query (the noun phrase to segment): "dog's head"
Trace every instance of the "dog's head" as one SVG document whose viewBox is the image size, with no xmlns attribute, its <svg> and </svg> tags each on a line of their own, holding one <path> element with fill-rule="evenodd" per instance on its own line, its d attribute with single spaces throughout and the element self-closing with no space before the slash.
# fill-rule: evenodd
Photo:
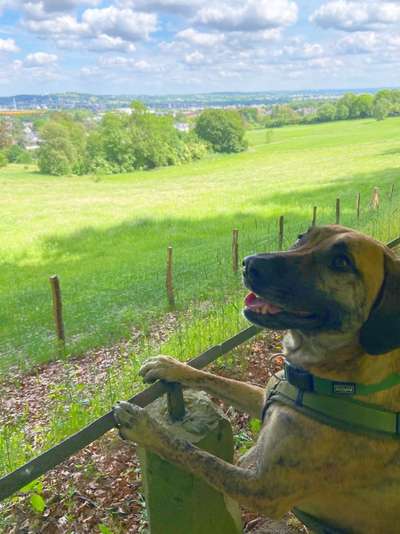
<svg viewBox="0 0 400 534">
<path fill-rule="evenodd" d="M 366 353 L 371 355 L 384 354 L 400 346 L 400 262 L 387 247 L 365 235 L 338 225 L 311 228 L 307 233 L 299 236 L 298 240 L 290 250 L 283 252 L 250 256 L 244 260 L 244 283 L 251 293 L 246 297 L 244 314 L 248 320 L 260 326 L 275 329 L 287 329 L 297 331 L 303 339 L 311 338 L 316 341 L 320 338 L 338 347 L 359 344 Z"/>
</svg>

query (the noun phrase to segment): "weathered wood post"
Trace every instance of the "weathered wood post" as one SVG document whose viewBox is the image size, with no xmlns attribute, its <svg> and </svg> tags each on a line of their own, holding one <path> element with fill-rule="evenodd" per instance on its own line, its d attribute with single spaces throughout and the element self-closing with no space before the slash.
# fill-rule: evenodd
<svg viewBox="0 0 400 534">
<path fill-rule="evenodd" d="M 233 229 L 232 234 L 232 268 L 234 273 L 238 273 L 239 263 L 239 259 L 238 240 L 239 230 L 237 229 Z"/>
<path fill-rule="evenodd" d="M 59 279 L 57 275 L 54 275 L 49 278 L 52 292 L 53 312 L 54 321 L 57 339 L 59 343 L 59 347 L 62 351 L 65 346 L 65 332 L 63 320 L 62 305 L 62 299 L 61 292 L 60 283 Z"/>
<path fill-rule="evenodd" d="M 378 187 L 374 187 L 372 194 L 371 201 L 371 205 L 372 209 L 376 210 L 379 209 L 380 205 L 380 194 L 379 189 Z"/>
<path fill-rule="evenodd" d="M 340 224 L 340 198 L 337 198 L 336 201 L 336 224 Z"/>
<path fill-rule="evenodd" d="M 359 221 L 360 217 L 360 210 L 361 200 L 361 196 L 360 191 L 358 194 L 357 192 L 356 202 L 356 206 L 357 222 Z"/>
<path fill-rule="evenodd" d="M 166 282 L 166 287 L 168 303 L 171 308 L 175 308 L 175 300 L 173 282 L 173 249 L 170 245 L 167 250 L 167 259 Z"/>
<path fill-rule="evenodd" d="M 151 534 L 242 534 L 240 510 L 236 502 L 220 493 L 200 479 L 185 471 L 180 467 L 170 463 L 147 449 L 139 448 L 138 453 L 141 466 L 147 510 Z M 168 412 L 172 406 L 180 405 L 182 400 L 180 391 L 173 386 L 169 393 L 169 400 L 159 399 L 146 408 L 152 417 L 176 437 L 186 439 L 200 448 L 229 462 L 233 462 L 233 434 L 229 421 L 205 393 L 185 389 L 184 397 L 185 403 L 182 411 L 182 407 L 178 408 L 179 415 Z"/>
<path fill-rule="evenodd" d="M 278 250 L 280 250 L 280 252 L 283 248 L 284 230 L 284 216 L 280 216 L 279 221 L 279 227 L 278 246 Z"/>
<path fill-rule="evenodd" d="M 316 226 L 317 214 L 317 206 L 315 206 L 314 205 L 313 210 L 312 225 L 313 227 Z"/>
</svg>

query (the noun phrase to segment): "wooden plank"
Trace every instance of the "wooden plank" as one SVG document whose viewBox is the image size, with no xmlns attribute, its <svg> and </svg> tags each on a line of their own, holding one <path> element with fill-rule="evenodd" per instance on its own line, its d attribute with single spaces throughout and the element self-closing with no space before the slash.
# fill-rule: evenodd
<svg viewBox="0 0 400 534">
<path fill-rule="evenodd" d="M 279 228 L 278 245 L 278 249 L 280 252 L 283 248 L 284 232 L 284 216 L 280 216 L 279 221 Z"/>
<path fill-rule="evenodd" d="M 340 224 L 340 198 L 337 198 L 336 201 L 336 224 Z"/>
<path fill-rule="evenodd" d="M 234 273 L 237 273 L 239 268 L 239 259 L 238 240 L 239 230 L 237 229 L 233 229 L 232 234 L 232 268 Z"/>
<path fill-rule="evenodd" d="M 52 292 L 53 308 L 53 313 L 57 338 L 63 348 L 65 344 L 65 332 L 63 320 L 62 307 L 62 299 L 61 292 L 60 283 L 59 279 L 57 275 L 54 275 L 49 278 Z"/>
<path fill-rule="evenodd" d="M 9 474 L 0 479 L 0 501 L 9 497 L 28 484 L 55 467 L 93 442 L 115 426 L 112 410 L 81 430 Z M 262 329 L 255 326 L 250 326 L 224 342 L 209 349 L 187 363 L 197 369 L 201 369 L 219 357 L 229 352 L 234 348 L 255 336 Z M 159 381 L 131 398 L 130 402 L 142 407 L 146 406 L 168 391 L 168 385 Z"/>
<path fill-rule="evenodd" d="M 182 420 L 185 414 L 185 404 L 184 400 L 182 387 L 180 383 L 167 383 L 167 399 L 168 409 L 169 415 L 172 421 L 177 421 Z"/>
<path fill-rule="evenodd" d="M 167 258 L 166 281 L 166 287 L 168 303 L 171 308 L 175 308 L 175 300 L 173 282 L 173 249 L 170 245 L 167 250 Z"/>
<path fill-rule="evenodd" d="M 400 245 L 400 237 L 398 237 L 396 238 L 388 243 L 387 242 L 387 247 L 392 248 L 394 248 Z"/>
<path fill-rule="evenodd" d="M 313 227 L 316 226 L 317 216 L 317 206 L 315 206 L 314 205 L 313 210 L 312 225 Z"/>
</svg>

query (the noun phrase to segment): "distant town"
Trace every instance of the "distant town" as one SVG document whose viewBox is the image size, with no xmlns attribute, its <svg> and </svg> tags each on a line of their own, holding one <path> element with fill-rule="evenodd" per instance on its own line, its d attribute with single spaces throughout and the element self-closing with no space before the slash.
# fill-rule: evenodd
<svg viewBox="0 0 400 534">
<path fill-rule="evenodd" d="M 293 102 L 312 100 L 328 100 L 338 98 L 350 90 L 342 89 L 330 90 L 291 91 L 242 93 L 238 92 L 204 93 L 199 94 L 155 96 L 141 95 L 99 95 L 75 93 L 60 93 L 40 95 L 20 95 L 0 97 L 0 110 L 4 111 L 45 110 L 64 110 L 85 109 L 95 112 L 123 109 L 127 109 L 133 100 L 139 100 L 152 110 L 166 111 L 170 112 L 174 110 L 187 111 L 193 111 L 216 107 L 221 108 L 231 107 L 268 106 Z M 376 93 L 379 89 L 369 88 L 351 89 L 351 93 Z"/>
</svg>

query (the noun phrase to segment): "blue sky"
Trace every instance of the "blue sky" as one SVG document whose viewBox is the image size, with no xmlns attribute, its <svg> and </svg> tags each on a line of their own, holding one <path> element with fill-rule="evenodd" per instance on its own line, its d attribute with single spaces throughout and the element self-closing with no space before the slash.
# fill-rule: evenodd
<svg viewBox="0 0 400 534">
<path fill-rule="evenodd" d="M 216 91 L 254 91 L 399 86 L 400 46 L 400 0 L 215 0 L 211 2 L 197 0 L 0 0 L 0 95 L 73 91 L 97 93 L 146 94 L 189 93 Z"/>
</svg>

